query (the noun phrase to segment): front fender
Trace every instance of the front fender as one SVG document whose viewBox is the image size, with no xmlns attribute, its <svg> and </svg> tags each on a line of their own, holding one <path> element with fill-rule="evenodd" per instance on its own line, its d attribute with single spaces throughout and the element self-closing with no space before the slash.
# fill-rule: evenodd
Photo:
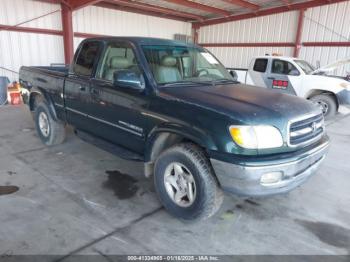
<svg viewBox="0 0 350 262">
<path fill-rule="evenodd" d="M 194 142 L 203 148 L 207 150 L 217 150 L 217 147 L 210 135 L 203 130 L 192 126 L 183 125 L 175 123 L 163 123 L 163 124 L 154 128 L 150 132 L 147 137 L 145 151 L 145 157 L 147 162 L 151 157 L 153 145 L 161 133 L 162 134 L 167 133 L 174 134 Z"/>
</svg>

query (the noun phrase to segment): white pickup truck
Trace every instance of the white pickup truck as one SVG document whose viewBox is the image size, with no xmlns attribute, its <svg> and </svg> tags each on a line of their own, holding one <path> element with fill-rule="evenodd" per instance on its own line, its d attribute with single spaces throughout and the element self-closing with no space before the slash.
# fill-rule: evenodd
<svg viewBox="0 0 350 262">
<path fill-rule="evenodd" d="M 319 104 L 321 107 L 326 119 L 328 119 L 333 116 L 339 111 L 349 111 L 343 105 L 350 105 L 350 81 L 348 77 L 341 77 L 326 75 L 335 68 L 350 62 L 350 59 L 340 61 L 316 70 L 307 62 L 298 58 L 279 56 L 269 56 L 256 57 L 252 59 L 248 69 L 240 69 L 228 68 L 231 74 L 237 81 L 251 85 L 274 89 L 279 92 L 295 95 L 311 100 Z"/>
</svg>

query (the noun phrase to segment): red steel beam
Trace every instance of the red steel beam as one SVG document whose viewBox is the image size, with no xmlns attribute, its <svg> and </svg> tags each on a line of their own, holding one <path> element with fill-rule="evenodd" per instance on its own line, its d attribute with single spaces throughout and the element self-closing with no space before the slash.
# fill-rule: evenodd
<svg viewBox="0 0 350 262">
<path fill-rule="evenodd" d="M 303 28 L 305 12 L 305 9 L 301 9 L 299 12 L 298 22 L 296 34 L 295 43 L 294 51 L 293 55 L 294 57 L 298 57 L 301 49 L 302 45 L 301 41 Z"/>
<path fill-rule="evenodd" d="M 201 28 L 197 26 L 192 23 L 192 29 L 193 43 L 196 44 L 198 43 L 199 32 L 199 28 Z"/>
<path fill-rule="evenodd" d="M 280 0 L 286 5 L 290 5 L 291 4 L 290 0 Z"/>
<path fill-rule="evenodd" d="M 175 20 L 188 22 L 190 20 L 187 18 L 179 17 L 166 14 L 157 12 L 148 11 L 140 9 L 128 7 L 129 6 L 123 6 L 106 2 L 102 2 L 94 5 L 97 6 L 101 7 L 115 10 L 128 12 L 146 15 L 164 18 Z"/>
<path fill-rule="evenodd" d="M 350 47 L 350 41 L 346 42 L 345 41 L 343 42 L 303 42 L 302 45 L 306 47 Z"/>
<path fill-rule="evenodd" d="M 61 2 L 61 0 L 32 0 L 36 2 L 41 2 L 55 4 L 60 4 Z"/>
<path fill-rule="evenodd" d="M 187 0 L 162 0 L 164 1 L 172 3 L 183 6 L 194 9 L 205 11 L 205 12 L 217 14 L 227 16 L 231 15 L 231 13 L 225 10 L 210 6 Z"/>
<path fill-rule="evenodd" d="M 278 42 L 276 43 L 199 43 L 199 45 L 206 47 L 294 47 L 296 43 L 284 42 Z M 24 27 L 20 26 L 14 26 L 4 25 L 0 24 L 0 31 L 7 31 L 20 32 L 41 34 L 50 35 L 55 35 L 62 36 L 64 31 L 57 30 L 37 28 Z M 350 47 L 350 41 L 348 42 L 342 41 L 344 42 L 305 42 L 301 43 L 302 46 L 309 47 Z M 86 33 L 78 32 L 74 32 L 74 37 L 88 38 L 103 37 L 112 37 L 112 35 L 106 35 Z"/>
<path fill-rule="evenodd" d="M 68 0 L 68 4 L 70 5 L 73 10 L 76 10 L 87 6 L 96 4 L 97 3 L 103 1 L 101 0 Z"/>
<path fill-rule="evenodd" d="M 90 38 L 105 37 L 112 37 L 112 35 L 107 35 L 97 34 L 89 33 L 75 32 L 74 35 L 74 37 L 85 38 Z"/>
<path fill-rule="evenodd" d="M 260 8 L 259 5 L 254 4 L 244 0 L 221 0 L 226 2 L 232 4 L 246 8 L 254 10 L 258 10 Z"/>
<path fill-rule="evenodd" d="M 74 36 L 73 31 L 72 14 L 73 10 L 64 4 L 61 4 L 61 10 L 62 8 L 61 15 L 63 33 L 64 53 L 65 59 L 65 63 L 67 64 L 71 62 L 73 60 L 74 52 L 73 40 Z"/>
<path fill-rule="evenodd" d="M 37 28 L 26 27 L 18 26 L 4 25 L 0 24 L 0 31 L 10 31 L 17 32 L 34 33 L 38 34 L 55 35 L 62 35 L 63 33 L 62 31 L 58 30 L 47 29 Z"/>
<path fill-rule="evenodd" d="M 295 43 L 289 42 L 264 42 L 260 43 L 200 43 L 198 44 L 204 47 L 295 47 Z M 350 42 L 344 42 L 304 42 L 300 43 L 300 46 L 309 47 L 350 47 Z"/>
<path fill-rule="evenodd" d="M 200 43 L 198 44 L 204 47 L 294 47 L 295 45 L 294 43 L 286 42 L 264 42 L 260 43 Z"/>
<path fill-rule="evenodd" d="M 131 8 L 136 10 L 145 12 L 147 15 L 147 12 L 158 13 L 158 14 L 167 15 L 172 18 L 176 17 L 180 18 L 184 18 L 188 20 L 192 20 L 203 21 L 205 18 L 201 16 L 185 12 L 181 12 L 176 10 L 162 7 L 148 4 L 139 2 L 124 0 L 107 0 L 105 1 L 111 4 L 116 4 L 120 6 L 127 7 Z M 100 3 L 96 5 L 100 6 Z"/>
<path fill-rule="evenodd" d="M 237 15 L 232 15 L 228 17 L 220 18 L 208 19 L 202 22 L 198 22 L 196 23 L 200 26 L 205 26 L 223 23 L 233 21 L 248 19 L 257 17 L 264 16 L 281 13 L 290 11 L 310 8 L 325 5 L 327 5 L 340 2 L 349 1 L 347 0 L 311 0 L 304 2 L 291 4 L 288 6 L 283 6 L 271 8 L 260 10 L 254 12 Z"/>
</svg>

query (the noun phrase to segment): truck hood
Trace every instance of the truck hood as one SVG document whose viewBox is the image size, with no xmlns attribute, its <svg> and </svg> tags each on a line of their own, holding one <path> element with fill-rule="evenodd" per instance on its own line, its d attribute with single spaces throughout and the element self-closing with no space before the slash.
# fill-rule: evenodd
<svg viewBox="0 0 350 262">
<path fill-rule="evenodd" d="M 310 90 L 315 89 L 328 91 L 333 92 L 335 95 L 346 88 L 341 84 L 350 84 L 346 80 L 339 77 L 335 77 L 324 75 L 304 75 L 303 78 L 303 82 L 308 86 L 306 87 Z"/>
<path fill-rule="evenodd" d="M 347 59 L 342 59 L 337 61 L 324 66 L 317 69 L 310 74 L 313 74 L 326 73 L 332 71 L 337 68 L 348 64 L 350 63 L 350 58 L 345 58 Z"/>
<path fill-rule="evenodd" d="M 320 110 L 317 106 L 306 100 L 295 96 L 278 93 L 277 91 L 268 89 L 240 84 L 230 84 L 232 85 L 200 86 L 162 88 L 159 95 L 174 99 L 213 111 L 215 111 L 220 114 L 224 114 L 232 119 L 232 124 L 256 124 L 254 125 L 268 124 L 276 126 L 281 129 L 285 129 L 289 120 L 311 114 L 319 114 Z"/>
</svg>

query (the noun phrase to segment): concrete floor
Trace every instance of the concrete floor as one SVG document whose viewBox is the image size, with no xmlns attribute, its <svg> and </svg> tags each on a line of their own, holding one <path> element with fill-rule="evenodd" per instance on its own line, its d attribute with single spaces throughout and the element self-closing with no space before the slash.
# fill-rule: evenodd
<svg viewBox="0 0 350 262">
<path fill-rule="evenodd" d="M 54 254 L 59 255 L 90 254 L 99 254 L 108 260 L 108 255 L 115 254 L 306 254 L 341 254 L 345 255 L 350 253 L 350 149 L 350 117 L 340 117 L 328 124 L 328 132 L 332 141 L 329 154 L 318 173 L 304 185 L 289 194 L 262 199 L 243 199 L 226 195 L 224 203 L 218 214 L 207 221 L 196 223 L 184 223 L 168 215 L 160 205 L 154 192 L 152 181 L 143 178 L 142 165 L 120 159 L 80 140 L 71 133 L 64 144 L 48 148 L 40 142 L 33 128 L 33 123 L 30 115 L 25 107 L 0 107 L 0 186 L 13 185 L 20 187 L 14 194 L 0 195 L 0 256 L 10 256 L 16 254 Z"/>
</svg>

